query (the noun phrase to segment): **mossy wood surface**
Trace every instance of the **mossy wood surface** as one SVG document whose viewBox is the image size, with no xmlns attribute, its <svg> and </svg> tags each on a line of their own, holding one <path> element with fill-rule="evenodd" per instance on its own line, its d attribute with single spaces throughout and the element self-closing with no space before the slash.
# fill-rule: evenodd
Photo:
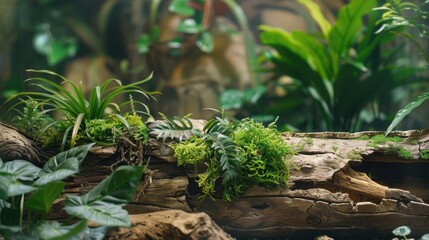
<svg viewBox="0 0 429 240">
<path fill-rule="evenodd" d="M 364 239 L 369 236 L 381 238 L 391 238 L 393 229 L 404 224 L 411 227 L 414 235 L 419 236 L 429 231 L 429 192 L 428 187 L 429 160 L 424 159 L 429 147 L 429 130 L 393 132 L 397 139 L 379 139 L 381 132 L 341 133 L 326 132 L 314 133 L 284 133 L 285 143 L 295 146 L 299 151 L 292 159 L 289 188 L 266 189 L 258 186 L 249 189 L 241 198 L 228 202 L 207 198 L 201 201 L 192 170 L 177 166 L 170 143 L 163 143 L 151 138 L 145 151 L 150 171 L 142 182 L 135 199 L 127 208 L 132 215 L 174 209 L 189 212 L 205 212 L 223 229 L 235 237 L 280 238 L 308 238 L 326 234 L 340 239 L 353 237 Z M 116 160 L 115 148 L 98 147 L 93 149 L 80 174 L 69 181 L 66 194 L 81 194 L 86 192 L 111 173 L 110 163 Z M 57 211 L 50 217 L 61 218 L 63 213 Z M 202 126 L 200 121 L 195 121 L 194 127 Z M 6 148 L 0 148 L 0 152 L 4 152 Z M 5 134 L 2 130 L 0 137 Z"/>
</svg>

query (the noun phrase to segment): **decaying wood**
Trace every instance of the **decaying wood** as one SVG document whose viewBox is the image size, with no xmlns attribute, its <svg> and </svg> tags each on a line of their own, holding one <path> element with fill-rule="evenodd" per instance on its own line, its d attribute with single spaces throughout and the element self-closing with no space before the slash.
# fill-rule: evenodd
<svg viewBox="0 0 429 240">
<path fill-rule="evenodd" d="M 6 162 L 18 159 L 27 160 L 34 163 L 40 163 L 41 152 L 38 149 L 35 143 L 26 137 L 16 129 L 13 127 L 0 122 L 0 159 Z"/>
<path fill-rule="evenodd" d="M 134 240 L 163 240 L 167 239 L 172 240 L 198 240 L 202 239 L 213 240 L 226 240 L 233 239 L 230 235 L 226 233 L 218 226 L 211 219 L 206 213 L 188 213 L 177 210 L 169 210 L 167 211 L 161 211 L 154 213 L 141 214 L 131 216 L 132 226 L 131 228 L 120 228 L 120 229 L 109 233 L 108 240 L 120 240 L 125 239 Z"/>
<path fill-rule="evenodd" d="M 291 159 L 289 184 L 287 188 L 267 189 L 257 186 L 252 187 L 241 197 L 230 202 L 209 199 L 199 200 L 200 193 L 194 179 L 197 175 L 188 174 L 187 170 L 177 166 L 171 147 L 172 142 L 162 143 L 152 137 L 145 152 L 149 170 L 139 186 L 137 196 L 126 208 L 132 214 L 164 214 L 163 210 L 180 210 L 186 212 L 205 212 L 223 229 L 235 237 L 310 239 L 326 234 L 337 239 L 367 239 L 371 237 L 386 239 L 392 238 L 392 229 L 402 225 L 408 225 L 417 237 L 429 231 L 429 194 L 428 185 L 429 161 L 420 158 L 420 152 L 429 150 L 429 130 L 419 131 L 393 132 L 404 140 L 400 143 L 370 144 L 370 140 L 362 140 L 361 136 L 373 136 L 381 132 L 343 133 L 284 133 L 284 141 L 299 151 Z M 102 151 L 105 158 L 94 161 L 87 161 L 80 174 L 69 180 L 65 194 L 83 194 L 87 192 L 111 173 L 110 163 L 115 157 L 115 148 L 107 149 L 101 148 L 92 152 Z M 411 159 L 403 159 L 390 150 L 398 146 L 411 153 Z M 51 217 L 62 218 L 61 213 L 58 209 Z"/>
</svg>

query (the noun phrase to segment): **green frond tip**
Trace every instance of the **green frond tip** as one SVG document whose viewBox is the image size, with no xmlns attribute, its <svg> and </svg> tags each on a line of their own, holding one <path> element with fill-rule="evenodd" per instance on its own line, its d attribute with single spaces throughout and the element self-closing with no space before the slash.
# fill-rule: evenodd
<svg viewBox="0 0 429 240">
<path fill-rule="evenodd" d="M 171 118 L 166 116 L 162 113 L 158 113 L 162 116 L 163 120 L 159 122 L 155 125 L 150 132 L 150 134 L 156 136 L 157 139 L 162 139 L 162 142 L 165 143 L 167 139 L 177 140 L 181 142 L 188 139 L 193 136 L 197 136 L 200 135 L 199 131 L 193 127 L 191 120 L 189 118 L 190 114 L 187 115 L 181 118 L 176 116 Z"/>
</svg>

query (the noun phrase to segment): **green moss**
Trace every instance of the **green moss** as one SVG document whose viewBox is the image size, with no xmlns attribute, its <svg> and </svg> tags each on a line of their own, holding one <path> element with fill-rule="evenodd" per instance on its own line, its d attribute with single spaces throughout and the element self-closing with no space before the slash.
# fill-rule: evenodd
<svg viewBox="0 0 429 240">
<path fill-rule="evenodd" d="M 413 157 L 412 153 L 403 147 L 402 146 L 398 146 L 390 144 L 389 145 L 385 150 L 384 148 L 384 153 L 387 154 L 395 154 L 399 157 L 405 159 L 412 159 Z"/>
<path fill-rule="evenodd" d="M 86 123 L 86 134 L 91 140 L 96 142 L 100 144 L 115 144 L 120 139 L 122 132 L 123 124 L 115 117 L 109 117 L 111 118 L 99 119 L 95 119 L 91 120 Z"/>
<path fill-rule="evenodd" d="M 371 138 L 367 135 L 364 135 L 360 137 L 355 139 L 356 140 L 368 140 Z"/>
<path fill-rule="evenodd" d="M 335 152 L 337 152 L 338 148 L 338 146 L 334 145 L 333 147 L 332 145 L 332 150 Z"/>
<path fill-rule="evenodd" d="M 394 142 L 398 143 L 403 141 L 403 139 L 397 136 L 393 137 L 387 137 L 381 134 L 373 136 L 369 139 L 370 141 L 368 144 L 368 146 L 372 147 L 376 147 L 380 145 L 382 145 L 389 142 Z"/>
<path fill-rule="evenodd" d="M 211 149 L 204 142 L 201 138 L 194 137 L 187 141 L 179 143 L 172 145 L 174 151 L 174 155 L 178 160 L 178 165 L 195 165 L 201 163 L 205 160 L 208 160 L 211 152 Z"/>
<path fill-rule="evenodd" d="M 425 160 L 429 160 L 429 150 L 427 149 L 420 151 L 420 157 Z"/>
<path fill-rule="evenodd" d="M 206 129 L 205 135 L 198 137 L 194 137 L 181 143 L 174 144 L 175 155 L 178 159 L 178 165 L 186 164 L 193 165 L 205 162 L 206 166 L 206 171 L 200 174 L 196 180 L 204 195 L 211 197 L 217 191 L 221 191 L 223 199 L 229 201 L 237 197 L 250 187 L 254 185 L 260 185 L 268 188 L 272 188 L 279 185 L 286 186 L 288 182 L 289 174 L 289 164 L 288 160 L 295 152 L 291 146 L 285 144 L 281 134 L 278 130 L 273 127 L 264 127 L 262 124 L 250 119 L 244 119 L 240 121 L 230 123 L 221 119 L 209 122 L 211 127 Z"/>
<path fill-rule="evenodd" d="M 359 151 L 355 149 L 352 150 L 347 153 L 347 157 L 353 160 L 360 160 L 362 158 Z"/>
</svg>

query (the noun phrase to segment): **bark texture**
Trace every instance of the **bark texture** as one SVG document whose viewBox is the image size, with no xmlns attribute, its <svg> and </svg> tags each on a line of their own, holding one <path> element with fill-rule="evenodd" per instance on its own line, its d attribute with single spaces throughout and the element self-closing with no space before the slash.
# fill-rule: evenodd
<svg viewBox="0 0 429 240">
<path fill-rule="evenodd" d="M 177 210 L 170 210 L 168 211 L 162 211 L 153 213 L 141 214 L 131 216 L 132 225 L 131 228 L 121 228 L 118 230 L 111 232 L 106 239 L 109 240 L 120 240 L 124 239 L 133 240 L 198 240 L 202 239 L 211 240 L 228 240 L 233 239 L 230 235 L 226 233 L 215 223 L 211 219 L 206 213 L 188 213 Z"/>
<path fill-rule="evenodd" d="M 40 162 L 41 154 L 34 142 L 26 137 L 16 129 L 10 126 L 0 122 L 0 159 L 6 162 L 11 161 L 16 159 L 27 160 L 34 163 Z"/>
</svg>

